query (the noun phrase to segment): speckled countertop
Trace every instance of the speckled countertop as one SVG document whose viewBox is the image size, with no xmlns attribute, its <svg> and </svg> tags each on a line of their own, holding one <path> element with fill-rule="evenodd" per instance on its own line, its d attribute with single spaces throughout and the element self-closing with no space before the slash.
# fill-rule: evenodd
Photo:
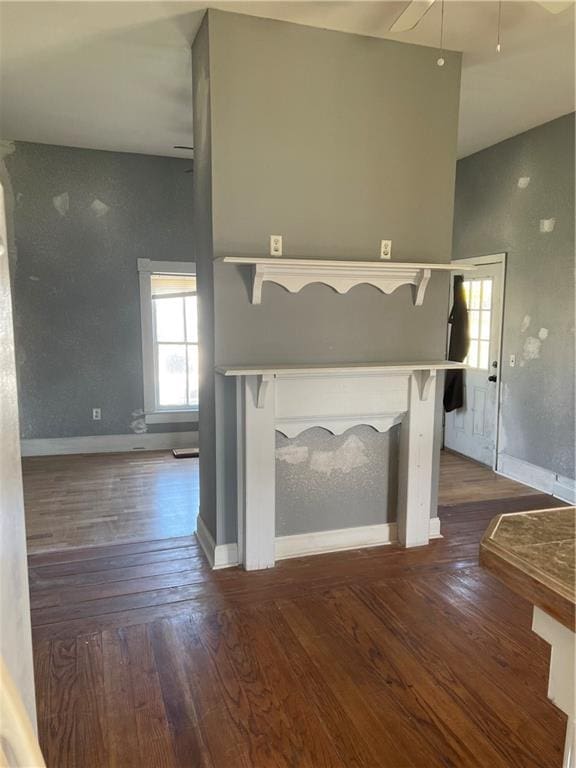
<svg viewBox="0 0 576 768">
<path fill-rule="evenodd" d="M 552 615 L 569 628 L 574 629 L 576 584 L 575 563 L 576 507 L 561 507 L 557 508 L 500 515 L 492 521 L 482 540 L 480 550 L 480 562 L 520 595 Z"/>
</svg>

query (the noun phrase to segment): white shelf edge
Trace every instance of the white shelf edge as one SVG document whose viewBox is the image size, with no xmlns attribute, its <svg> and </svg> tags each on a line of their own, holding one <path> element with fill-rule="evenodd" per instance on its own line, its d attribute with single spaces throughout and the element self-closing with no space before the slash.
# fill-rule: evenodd
<svg viewBox="0 0 576 768">
<path fill-rule="evenodd" d="M 468 367 L 463 363 L 452 361 L 436 361 L 438 362 L 388 363 L 361 363 L 314 365 L 298 364 L 281 364 L 245 366 L 228 366 L 220 365 L 215 367 L 215 372 L 225 376 L 298 376 L 307 375 L 314 376 L 330 374 L 337 374 L 348 375 L 358 373 L 372 374 L 393 373 L 409 373 L 419 371 L 431 371 L 464 369 Z"/>
<path fill-rule="evenodd" d="M 454 271 L 455 267 L 452 263 L 437 264 L 433 263 L 399 262 L 385 260 L 359 261 L 278 258 L 239 256 L 225 256 L 218 259 L 225 263 L 248 266 L 252 267 L 252 304 L 261 304 L 262 289 L 265 282 L 270 282 L 280 285 L 293 294 L 313 283 L 324 284 L 341 294 L 347 293 L 351 288 L 361 284 L 368 284 L 388 295 L 403 285 L 413 285 L 413 302 L 416 307 L 422 305 L 429 280 L 433 271 Z M 473 265 L 461 269 L 474 269 Z"/>
</svg>

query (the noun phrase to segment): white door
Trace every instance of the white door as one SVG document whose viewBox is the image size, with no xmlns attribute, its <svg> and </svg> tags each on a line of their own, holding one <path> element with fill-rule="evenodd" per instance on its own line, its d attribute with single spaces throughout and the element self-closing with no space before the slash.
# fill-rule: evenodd
<svg viewBox="0 0 576 768">
<path fill-rule="evenodd" d="M 446 414 L 444 443 L 446 447 L 495 468 L 497 447 L 500 365 L 500 354 L 504 277 L 504 254 L 492 257 L 462 260 L 466 265 L 477 264 L 477 269 L 463 273 L 465 292 L 469 315 L 470 348 L 465 362 L 468 366 L 465 372 L 464 407 Z"/>
</svg>

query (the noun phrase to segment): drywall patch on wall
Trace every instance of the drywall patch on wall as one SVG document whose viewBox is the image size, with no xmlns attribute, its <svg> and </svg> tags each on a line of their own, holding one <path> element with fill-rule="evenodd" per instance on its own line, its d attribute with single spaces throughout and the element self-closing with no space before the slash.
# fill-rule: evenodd
<svg viewBox="0 0 576 768">
<path fill-rule="evenodd" d="M 276 449 L 276 458 L 278 461 L 285 462 L 289 464 L 301 464 L 307 462 L 309 455 L 309 450 L 308 446 L 302 446 L 294 444 L 291 444 L 286 446 Z"/>
<path fill-rule="evenodd" d="M 52 200 L 54 207 L 58 212 L 61 216 L 65 217 L 69 211 L 70 203 L 69 193 L 65 192 L 60 194 L 53 197 Z"/>
<path fill-rule="evenodd" d="M 539 229 L 540 227 L 540 233 L 550 233 L 554 231 L 556 221 L 554 217 L 549 219 L 541 219 Z"/>
<path fill-rule="evenodd" d="M 355 435 L 350 435 L 345 439 L 344 443 L 334 450 L 322 451 L 314 451 L 311 456 L 310 463 L 310 468 L 314 471 L 324 474 L 329 477 L 334 472 L 348 474 L 356 469 L 366 465 L 369 461 L 364 444 L 360 438 Z"/>
<path fill-rule="evenodd" d="M 520 327 L 520 331 L 521 333 L 525 333 L 530 325 L 531 319 L 530 315 L 525 315 L 521 323 Z"/>
<path fill-rule="evenodd" d="M 147 425 L 145 419 L 145 412 L 141 409 L 137 409 L 132 412 L 132 419 L 130 423 L 130 429 L 133 433 L 138 434 L 142 434 L 147 432 Z"/>
<path fill-rule="evenodd" d="M 549 334 L 549 332 L 547 328 L 543 327 L 538 331 L 538 336 L 542 341 L 547 339 Z"/>
<path fill-rule="evenodd" d="M 99 218 L 107 214 L 110 209 L 105 203 L 98 199 L 94 199 L 90 206 L 91 210 L 95 213 L 96 217 Z"/>
<path fill-rule="evenodd" d="M 530 177 L 520 177 L 518 180 L 517 184 L 518 188 L 523 189 L 527 188 L 530 182 Z"/>
<path fill-rule="evenodd" d="M 540 357 L 540 351 L 542 342 L 539 338 L 531 336 L 526 338 L 523 349 L 523 358 L 527 361 L 536 359 Z"/>
</svg>

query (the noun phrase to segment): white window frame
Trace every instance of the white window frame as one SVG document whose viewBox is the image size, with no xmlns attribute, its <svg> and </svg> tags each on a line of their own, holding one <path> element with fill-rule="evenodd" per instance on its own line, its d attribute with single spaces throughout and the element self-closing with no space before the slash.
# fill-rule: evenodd
<svg viewBox="0 0 576 768">
<path fill-rule="evenodd" d="M 145 420 L 147 424 L 187 422 L 196 422 L 198 418 L 198 407 L 190 408 L 158 408 L 156 401 L 155 363 L 154 342 L 153 315 L 151 284 L 152 275 L 161 274 L 172 275 L 177 274 L 196 275 L 196 263 L 189 262 L 156 261 L 138 258 L 138 266 L 140 289 L 140 298 L 143 370 L 144 400 Z"/>
</svg>

